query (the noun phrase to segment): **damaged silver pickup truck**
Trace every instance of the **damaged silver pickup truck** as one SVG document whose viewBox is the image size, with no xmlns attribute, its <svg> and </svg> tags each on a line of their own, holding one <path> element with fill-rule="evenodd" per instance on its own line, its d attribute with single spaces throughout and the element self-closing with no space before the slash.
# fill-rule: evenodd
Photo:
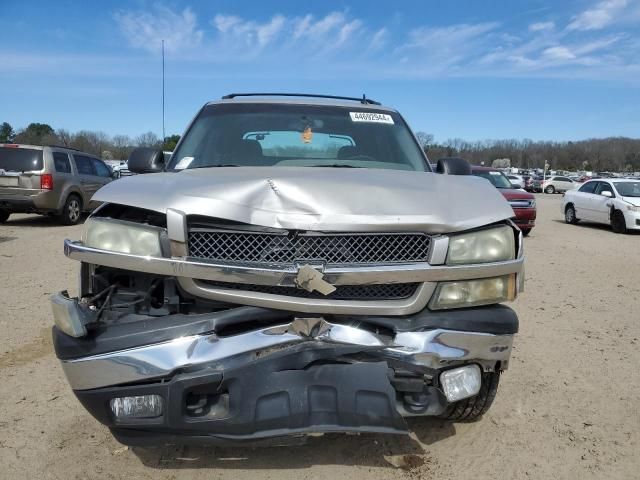
<svg viewBox="0 0 640 480">
<path fill-rule="evenodd" d="M 126 445 L 276 441 L 325 432 L 407 432 L 406 416 L 436 416 L 456 422 L 481 418 L 494 400 L 500 375 L 507 368 L 518 323 L 516 313 L 500 303 L 513 300 L 524 284 L 522 234 L 511 221 L 512 208 L 488 181 L 472 176 L 464 159 L 440 159 L 435 173 L 401 114 L 372 100 L 308 95 L 235 94 L 205 105 L 192 122 L 166 165 L 160 150 L 136 149 L 127 166 L 138 175 L 111 182 L 93 197 L 103 204 L 87 219 L 81 241 L 65 240 L 64 255 L 81 263 L 79 297 L 71 299 L 65 291 L 53 297 L 55 350 L 74 393 L 87 410 Z"/>
</svg>

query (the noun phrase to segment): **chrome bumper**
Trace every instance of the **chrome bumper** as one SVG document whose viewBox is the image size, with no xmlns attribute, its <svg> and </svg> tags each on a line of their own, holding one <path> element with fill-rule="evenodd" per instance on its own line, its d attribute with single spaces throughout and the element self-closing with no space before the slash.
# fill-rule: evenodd
<svg viewBox="0 0 640 480">
<path fill-rule="evenodd" d="M 497 362 L 501 362 L 501 369 L 507 368 L 512 346 L 513 335 L 497 335 L 441 329 L 417 332 L 401 332 L 392 337 L 384 337 L 356 327 L 330 323 L 321 318 L 298 318 L 290 323 L 252 331 L 232 336 L 220 337 L 215 334 L 196 335 L 179 338 L 166 342 L 70 360 L 62 361 L 62 367 L 73 390 L 84 390 L 167 378 L 181 370 L 197 371 L 202 369 L 221 370 L 238 366 L 277 351 L 305 343 L 311 348 L 318 342 L 367 347 L 373 349 L 380 358 L 395 359 L 432 369 L 439 369 L 456 364 L 473 362 L 478 363 L 486 370 L 492 370 Z"/>
</svg>

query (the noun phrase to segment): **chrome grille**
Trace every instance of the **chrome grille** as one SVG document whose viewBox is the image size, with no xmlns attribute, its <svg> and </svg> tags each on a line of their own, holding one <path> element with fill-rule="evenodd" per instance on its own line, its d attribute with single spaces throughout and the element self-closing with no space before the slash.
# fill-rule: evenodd
<svg viewBox="0 0 640 480">
<path fill-rule="evenodd" d="M 430 243 L 430 236 L 419 233 L 346 233 L 332 234 L 312 233 L 296 234 L 242 231 L 209 230 L 197 228 L 189 231 L 189 256 L 225 262 L 232 262 L 274 264 L 291 264 L 303 261 L 314 261 L 323 262 L 328 265 L 403 263 L 427 261 Z"/>
<path fill-rule="evenodd" d="M 323 295 L 318 292 L 310 292 L 293 287 L 279 286 L 270 286 L 209 281 L 201 281 L 206 285 L 214 287 L 280 295 L 302 298 L 312 298 L 342 300 L 394 300 L 403 299 L 413 296 L 420 283 L 380 284 L 382 285 L 345 285 L 337 286 L 335 291 L 327 296 Z"/>
</svg>

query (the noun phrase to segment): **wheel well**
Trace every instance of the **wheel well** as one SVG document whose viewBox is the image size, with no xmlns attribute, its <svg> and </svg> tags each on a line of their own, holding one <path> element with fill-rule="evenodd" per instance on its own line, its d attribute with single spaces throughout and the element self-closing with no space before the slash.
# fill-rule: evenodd
<svg viewBox="0 0 640 480">
<path fill-rule="evenodd" d="M 71 197 L 77 197 L 80 203 L 81 209 L 83 206 L 83 201 L 82 197 L 79 193 L 75 192 L 70 192 L 67 196 L 65 200 L 65 204 Z"/>
<path fill-rule="evenodd" d="M 575 207 L 572 202 L 568 202 L 565 206 L 565 213 L 566 211 L 567 210 L 569 206 L 573 207 L 575 211 Z"/>
</svg>

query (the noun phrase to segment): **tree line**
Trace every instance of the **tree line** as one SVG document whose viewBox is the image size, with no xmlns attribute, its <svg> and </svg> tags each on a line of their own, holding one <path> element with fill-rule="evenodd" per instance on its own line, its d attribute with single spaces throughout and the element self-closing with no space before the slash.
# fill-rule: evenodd
<svg viewBox="0 0 640 480">
<path fill-rule="evenodd" d="M 435 162 L 439 158 L 456 156 L 464 158 L 474 165 L 493 166 L 494 162 L 504 164 L 501 159 L 509 159 L 511 167 L 526 168 L 544 168 L 545 163 L 555 170 L 613 172 L 640 172 L 640 139 L 624 137 L 593 138 L 579 141 L 534 141 L 525 139 L 490 140 L 470 142 L 457 138 L 440 143 L 434 141 L 433 135 L 418 131 L 417 136 L 431 162 Z"/>
<path fill-rule="evenodd" d="M 149 147 L 160 148 L 172 152 L 181 136 L 173 135 L 166 137 L 163 142 L 154 132 L 147 132 L 132 138 L 127 135 L 115 135 L 111 136 L 101 131 L 82 130 L 74 133 L 64 129 L 54 129 L 50 125 L 42 123 L 31 123 L 26 128 L 15 131 L 8 122 L 3 122 L 0 126 L 0 143 L 15 143 L 33 145 L 57 145 L 72 148 L 95 155 L 106 160 L 126 160 L 133 149 L 137 147 Z"/>
</svg>

